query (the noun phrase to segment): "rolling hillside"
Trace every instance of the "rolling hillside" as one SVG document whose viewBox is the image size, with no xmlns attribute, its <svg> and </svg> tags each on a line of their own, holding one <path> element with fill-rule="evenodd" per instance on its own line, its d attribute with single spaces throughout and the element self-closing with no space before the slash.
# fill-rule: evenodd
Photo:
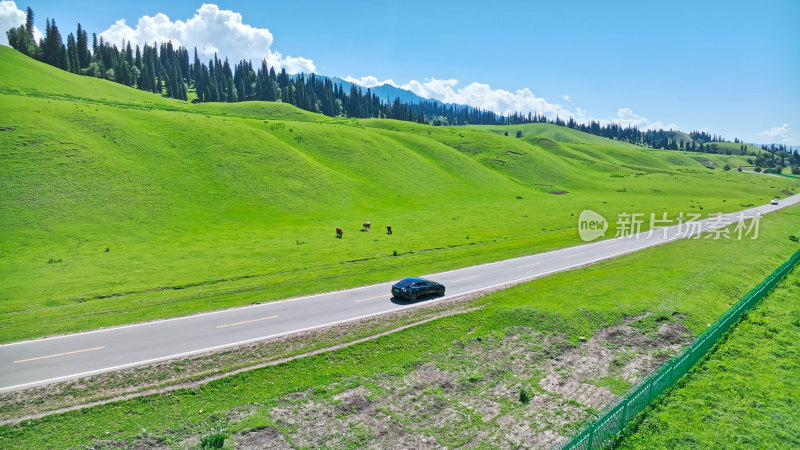
<svg viewBox="0 0 800 450">
<path fill-rule="evenodd" d="M 594 209 L 613 221 L 620 212 L 723 212 L 766 201 L 784 190 L 798 191 L 799 181 L 706 169 L 693 154 L 648 150 L 551 125 L 532 124 L 537 130 L 519 139 L 477 128 L 435 127 L 395 121 L 328 118 L 278 103 L 194 104 L 172 100 L 102 80 L 73 75 L 29 59 L 6 47 L 0 47 L 0 278 L 0 342 L 189 313 L 362 284 L 525 254 L 580 242 L 574 227 L 582 209 Z M 361 222 L 372 221 L 373 233 L 358 232 Z M 346 231 L 342 240 L 333 238 L 337 225 Z M 390 223 L 396 232 L 389 237 L 380 230 Z M 723 163 L 721 155 L 701 155 Z"/>
</svg>

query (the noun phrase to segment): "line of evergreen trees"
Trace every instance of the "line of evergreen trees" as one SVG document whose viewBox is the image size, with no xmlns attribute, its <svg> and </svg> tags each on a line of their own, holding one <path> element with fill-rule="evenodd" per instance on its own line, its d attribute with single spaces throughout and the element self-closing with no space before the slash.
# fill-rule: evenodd
<svg viewBox="0 0 800 450">
<path fill-rule="evenodd" d="M 206 64 L 200 61 L 195 49 L 189 82 L 195 87 L 198 102 L 237 102 L 258 100 L 263 101 L 278 101 L 291 104 L 305 110 L 334 117 L 341 116 L 365 118 L 370 117 L 389 118 L 411 121 L 424 121 L 424 117 L 412 115 L 410 105 L 401 102 L 397 99 L 391 103 L 383 102 L 369 90 L 364 91 L 353 85 L 349 91 L 344 90 L 341 85 L 332 83 L 330 79 L 313 74 L 290 76 L 284 68 L 277 72 L 274 67 L 269 67 L 264 60 L 256 71 L 250 61 L 241 61 L 232 68 L 227 59 L 223 61 L 216 56 Z"/>
<path fill-rule="evenodd" d="M 437 101 L 406 103 L 397 98 L 384 101 L 371 92 L 354 85 L 347 90 L 323 76 L 302 74 L 291 76 L 283 69 L 278 72 L 264 61 L 255 70 L 251 61 L 241 61 L 232 67 L 227 58 L 220 60 L 216 54 L 206 64 L 199 59 L 196 47 L 191 63 L 187 48 L 173 46 L 171 42 L 133 47 L 124 43 L 121 50 L 93 34 L 90 51 L 87 32 L 78 23 L 76 34 L 70 33 L 65 46 L 55 20 L 47 19 L 43 38 L 37 44 L 33 32 L 33 10 L 27 7 L 26 24 L 6 31 L 10 47 L 31 57 L 69 72 L 110 80 L 121 84 L 183 100 L 188 100 L 188 89 L 194 87 L 197 102 L 278 101 L 294 105 L 305 110 L 334 117 L 385 118 L 437 125 L 507 125 L 531 123 L 550 123 L 617 140 L 653 148 L 718 153 L 718 146 L 712 143 L 723 141 L 722 137 L 699 131 L 690 132 L 688 140 L 681 139 L 674 131 L 646 130 L 611 123 L 603 125 L 596 121 L 580 123 L 571 118 L 564 120 L 558 117 L 551 119 L 541 114 L 515 112 L 506 116 L 492 111 L 463 105 L 444 104 Z"/>
<path fill-rule="evenodd" d="M 256 71 L 251 61 L 242 61 L 232 67 L 227 58 L 221 61 L 216 54 L 207 64 L 201 61 L 195 47 L 193 60 L 190 64 L 188 50 L 182 47 L 174 48 L 171 42 L 132 48 L 131 43 L 123 44 L 122 50 L 93 34 L 90 51 L 87 32 L 78 24 L 76 33 L 68 34 L 66 46 L 54 20 L 47 19 L 44 37 L 36 44 L 33 33 L 33 11 L 28 7 L 26 24 L 8 31 L 7 36 L 11 47 L 31 57 L 69 72 L 100 78 L 178 99 L 188 100 L 188 87 L 194 87 L 199 102 L 281 101 L 309 111 L 335 117 L 342 116 L 361 118 L 386 118 L 439 125 L 458 124 L 508 124 L 508 119 L 491 111 L 457 105 L 447 106 L 433 100 L 414 104 L 404 103 L 398 97 L 392 101 L 383 101 L 371 92 L 354 85 L 347 90 L 325 77 L 303 74 L 291 76 L 283 69 L 278 72 L 263 61 Z"/>
<path fill-rule="evenodd" d="M 141 50 L 137 44 L 135 53 L 129 42 L 121 51 L 115 46 L 105 42 L 95 34 L 92 35 L 92 48 L 90 52 L 87 32 L 78 23 L 76 33 L 68 34 L 66 46 L 55 21 L 47 18 L 44 35 L 37 44 L 34 39 L 33 26 L 34 13 L 29 6 L 25 24 L 7 31 L 8 45 L 24 54 L 43 62 L 69 72 L 111 80 L 125 85 L 157 93 L 165 94 L 169 97 L 184 100 L 188 100 L 187 82 L 191 81 L 189 77 L 190 69 L 187 50 L 183 48 L 174 49 L 170 41 L 157 48 L 156 42 L 152 47 L 146 44 Z"/>
</svg>

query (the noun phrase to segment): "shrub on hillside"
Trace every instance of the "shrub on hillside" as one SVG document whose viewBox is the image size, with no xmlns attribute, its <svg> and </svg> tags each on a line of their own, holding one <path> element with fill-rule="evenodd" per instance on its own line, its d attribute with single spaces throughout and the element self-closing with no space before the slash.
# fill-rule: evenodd
<svg viewBox="0 0 800 450">
<path fill-rule="evenodd" d="M 223 448 L 226 437 L 225 435 L 220 433 L 209 435 L 202 438 L 200 443 L 200 447 L 204 449 L 212 449 Z"/>
<path fill-rule="evenodd" d="M 523 389 L 520 390 L 519 401 L 524 404 L 529 404 L 531 400 L 532 396 L 527 390 L 523 388 Z"/>
</svg>

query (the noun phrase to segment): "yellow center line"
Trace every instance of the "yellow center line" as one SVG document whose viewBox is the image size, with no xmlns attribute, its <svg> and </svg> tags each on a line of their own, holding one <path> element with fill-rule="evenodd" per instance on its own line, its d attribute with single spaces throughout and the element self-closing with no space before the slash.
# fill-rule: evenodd
<svg viewBox="0 0 800 450">
<path fill-rule="evenodd" d="M 604 248 L 606 249 L 609 249 L 614 248 L 620 246 L 617 244 L 613 244 L 615 245 L 611 245 Z"/>
<path fill-rule="evenodd" d="M 584 254 L 583 252 L 579 253 L 578 253 L 566 256 L 569 258 L 580 256 Z"/>
<path fill-rule="evenodd" d="M 527 264 L 527 265 L 519 266 L 516 268 L 524 268 L 534 266 L 540 264 L 540 262 L 534 262 L 536 263 Z"/>
<path fill-rule="evenodd" d="M 270 316 L 268 317 L 267 317 L 256 319 L 240 322 L 222 325 L 217 326 L 216 328 L 222 328 L 239 325 L 251 323 L 266 320 L 277 318 L 279 316 Z"/>
<path fill-rule="evenodd" d="M 385 298 L 388 296 L 386 295 L 380 295 L 382 296 L 378 296 L 364 299 L 357 300 L 353 302 L 362 302 L 377 299 L 381 298 Z"/>
<path fill-rule="evenodd" d="M 481 276 L 471 276 L 473 277 L 469 277 L 456 280 L 452 281 L 453 283 L 458 282 L 464 281 L 472 279 L 478 278 Z"/>
<path fill-rule="evenodd" d="M 13 363 L 19 363 L 50 358 L 69 355 L 74 354 L 91 351 L 102 349 L 104 348 L 104 346 L 100 346 L 92 348 L 79 350 L 68 352 L 50 355 L 37 357 L 26 359 L 21 360 L 13 361 Z"/>
</svg>

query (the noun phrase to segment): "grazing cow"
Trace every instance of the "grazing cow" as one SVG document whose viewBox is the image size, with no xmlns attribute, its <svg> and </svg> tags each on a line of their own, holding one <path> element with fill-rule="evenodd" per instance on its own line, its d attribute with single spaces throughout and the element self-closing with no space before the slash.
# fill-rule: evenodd
<svg viewBox="0 0 800 450">
<path fill-rule="evenodd" d="M 336 237 L 340 239 L 342 238 L 343 232 L 342 228 L 338 227 L 336 229 Z"/>
<path fill-rule="evenodd" d="M 390 235 L 392 234 L 392 229 L 391 225 L 387 225 L 386 227 L 387 231 L 387 234 Z"/>
<path fill-rule="evenodd" d="M 371 222 L 365 222 L 363 225 L 363 231 L 371 231 Z"/>
</svg>

